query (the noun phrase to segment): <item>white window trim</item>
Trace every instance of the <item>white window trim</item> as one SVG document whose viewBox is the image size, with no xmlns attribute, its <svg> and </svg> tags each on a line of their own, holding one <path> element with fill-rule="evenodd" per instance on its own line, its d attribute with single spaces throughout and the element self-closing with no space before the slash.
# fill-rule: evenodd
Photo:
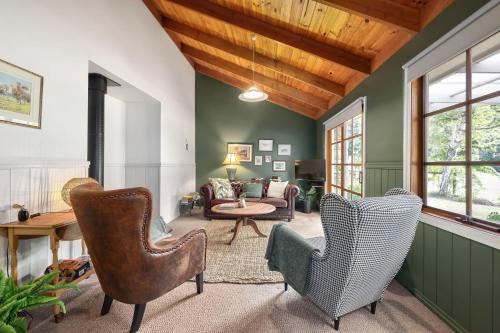
<svg viewBox="0 0 500 333">
<path fill-rule="evenodd" d="M 367 96 L 363 96 L 356 99 L 351 103 L 340 111 L 331 117 L 323 123 L 324 154 L 325 158 L 325 170 L 328 170 L 327 159 L 326 160 L 328 146 L 327 145 L 328 140 L 327 139 L 328 130 L 333 128 L 344 122 L 343 119 L 347 120 L 359 114 L 354 107 L 356 104 L 361 103 L 361 112 L 363 115 L 363 135 L 362 137 L 363 157 L 362 174 L 363 172 L 362 196 L 364 197 L 366 189 L 366 174 L 365 170 L 366 160 L 366 122 L 367 100 Z M 327 188 L 327 182 L 332 175 L 326 175 L 324 186 L 325 192 Z"/>
<path fill-rule="evenodd" d="M 434 68 L 468 49 L 490 35 L 500 31 L 500 0 L 492 0 L 485 5 L 403 66 L 404 74 L 404 168 L 404 189 L 410 189 L 410 163 L 411 141 L 411 91 L 409 86 L 411 81 L 425 74 Z M 425 223 L 500 250 L 500 235 L 495 233 L 469 226 L 430 214 L 422 213 L 420 220 Z"/>
</svg>

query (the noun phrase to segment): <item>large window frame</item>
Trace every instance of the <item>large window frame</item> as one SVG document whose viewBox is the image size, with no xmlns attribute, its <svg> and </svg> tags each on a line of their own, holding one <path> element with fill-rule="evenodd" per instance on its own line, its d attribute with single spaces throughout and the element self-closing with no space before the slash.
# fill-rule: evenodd
<svg viewBox="0 0 500 333">
<path fill-rule="evenodd" d="M 475 166 L 500 166 L 500 161 L 496 160 L 490 161 L 480 161 L 472 159 L 472 119 L 473 105 L 500 96 L 500 90 L 481 96 L 473 98 L 472 72 L 472 46 L 461 53 L 465 53 L 465 100 L 461 102 L 428 112 L 427 108 L 429 104 L 428 98 L 428 91 L 427 74 L 411 81 L 410 86 L 410 105 L 411 115 L 410 120 L 411 125 L 410 178 L 410 189 L 422 197 L 424 204 L 423 212 L 460 222 L 467 225 L 488 230 L 500 234 L 500 225 L 492 222 L 473 217 L 472 171 Z M 427 161 L 426 120 L 433 116 L 453 110 L 465 107 L 465 161 Z M 430 206 L 427 197 L 427 169 L 433 166 L 441 166 L 446 167 L 459 166 L 465 168 L 465 215 Z M 475 45 L 483 41 L 479 40 Z"/>
</svg>

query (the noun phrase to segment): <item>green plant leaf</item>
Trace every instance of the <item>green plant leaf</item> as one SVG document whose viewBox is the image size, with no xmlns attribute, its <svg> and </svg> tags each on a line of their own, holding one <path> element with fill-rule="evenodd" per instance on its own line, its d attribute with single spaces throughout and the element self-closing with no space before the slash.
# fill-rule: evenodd
<svg viewBox="0 0 500 333">
<path fill-rule="evenodd" d="M 11 322 L 10 320 L 9 325 L 15 329 L 16 333 L 25 333 L 28 331 L 27 322 L 26 318 L 22 317 L 15 317 Z"/>
<path fill-rule="evenodd" d="M 0 321 L 0 333 L 17 333 L 15 329 L 10 325 Z"/>
</svg>

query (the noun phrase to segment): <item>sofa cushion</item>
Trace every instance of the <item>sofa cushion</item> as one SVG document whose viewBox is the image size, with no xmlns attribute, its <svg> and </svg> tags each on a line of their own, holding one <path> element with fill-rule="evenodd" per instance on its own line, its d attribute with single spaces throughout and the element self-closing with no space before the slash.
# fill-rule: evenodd
<svg viewBox="0 0 500 333">
<path fill-rule="evenodd" d="M 277 208 L 287 208 L 288 204 L 286 200 L 279 198 L 246 198 L 246 201 L 249 202 L 257 202 L 269 204 L 274 206 Z"/>
<path fill-rule="evenodd" d="M 261 183 L 245 183 L 243 186 L 243 193 L 245 193 L 247 199 L 248 198 L 261 198 L 262 196 L 263 184 Z"/>
<path fill-rule="evenodd" d="M 271 181 L 267 192 L 267 196 L 271 198 L 284 198 L 284 196 L 285 190 L 288 184 L 288 181 L 282 182 Z"/>
<path fill-rule="evenodd" d="M 213 188 L 214 194 L 216 199 L 227 198 L 234 198 L 235 194 L 232 186 L 229 180 L 224 178 L 209 178 L 209 180 Z"/>
</svg>

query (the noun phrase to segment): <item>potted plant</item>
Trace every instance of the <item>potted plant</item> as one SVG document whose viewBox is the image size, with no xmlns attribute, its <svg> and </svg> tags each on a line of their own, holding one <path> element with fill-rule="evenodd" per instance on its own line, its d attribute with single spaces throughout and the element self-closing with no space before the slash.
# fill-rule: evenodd
<svg viewBox="0 0 500 333">
<path fill-rule="evenodd" d="M 308 214 L 311 213 L 312 209 L 317 197 L 317 192 L 315 187 L 310 187 L 309 190 L 305 190 L 304 187 L 299 187 L 300 192 L 299 195 L 299 199 L 304 202 L 303 203 L 303 212 Z"/>
<path fill-rule="evenodd" d="M 50 294 L 56 290 L 65 289 L 70 289 L 79 290 L 77 286 L 73 284 L 60 284 L 54 285 L 51 283 L 55 278 L 59 276 L 59 271 L 56 270 L 21 286 L 16 286 L 12 278 L 7 278 L 3 270 L 0 270 L 0 333 L 26 333 L 29 327 L 26 310 L 52 305 L 59 305 L 63 313 L 66 312 L 64 304 L 57 296 L 50 296 Z"/>
</svg>

